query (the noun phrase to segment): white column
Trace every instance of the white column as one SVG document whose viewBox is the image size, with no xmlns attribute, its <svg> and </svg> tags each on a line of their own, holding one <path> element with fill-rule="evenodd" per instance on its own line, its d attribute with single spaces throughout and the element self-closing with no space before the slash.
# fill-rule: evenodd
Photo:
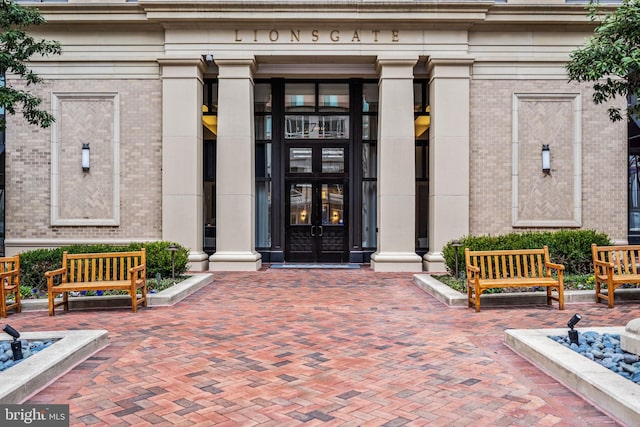
<svg viewBox="0 0 640 427">
<path fill-rule="evenodd" d="M 254 131 L 254 89 L 253 76 L 255 65 L 254 58 L 224 58 L 214 54 L 214 60 L 219 68 L 218 81 L 217 165 L 216 186 L 216 252 L 209 258 L 211 271 L 255 271 L 261 268 L 261 255 L 255 251 L 255 154 Z"/>
<path fill-rule="evenodd" d="M 426 270 L 430 272 L 445 272 L 442 248 L 449 241 L 469 234 L 469 136 L 470 74 L 472 59 L 443 59 L 431 58 L 427 65 L 430 76 L 429 96 L 431 108 L 431 119 L 429 149 L 429 251 L 424 257 Z"/>
<path fill-rule="evenodd" d="M 415 142 L 413 102 L 413 70 L 418 58 L 387 58 L 379 57 L 377 63 L 379 75 L 379 134 L 378 138 L 377 223 L 378 231 L 377 250 L 371 257 L 371 266 L 376 271 L 391 271 L 418 272 L 422 270 L 422 259 L 415 252 Z"/>
<path fill-rule="evenodd" d="M 193 271 L 202 271 L 208 268 L 208 256 L 203 250 L 203 162 L 201 110 L 203 81 L 202 76 L 204 65 L 201 58 L 194 59 L 165 59 L 159 60 L 162 70 L 162 238 L 182 245 L 189 249 L 189 269 Z"/>
</svg>

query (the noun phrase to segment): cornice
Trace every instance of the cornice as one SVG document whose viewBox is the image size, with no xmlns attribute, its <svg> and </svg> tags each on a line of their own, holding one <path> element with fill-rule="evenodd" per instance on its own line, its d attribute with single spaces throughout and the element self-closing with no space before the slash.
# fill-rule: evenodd
<svg viewBox="0 0 640 427">
<path fill-rule="evenodd" d="M 584 4 L 520 4 L 498 3 L 492 0 L 464 1 L 433 0 L 429 1 L 402 0 L 392 1 L 362 0 L 204 0 L 197 1 L 181 0 L 140 0 L 136 2 L 108 3 L 35 3 L 32 7 L 37 7 L 49 23 L 103 23 L 108 24 L 145 23 L 166 25 L 198 22 L 228 24 L 236 22 L 240 24 L 270 23 L 286 24 L 295 23 L 334 23 L 347 22 L 351 24 L 385 23 L 387 27 L 395 24 L 412 25 L 455 24 L 471 26 L 518 24 L 573 25 L 595 25 L 589 18 Z M 600 11 L 607 12 L 615 9 L 617 5 L 603 4 Z"/>
</svg>

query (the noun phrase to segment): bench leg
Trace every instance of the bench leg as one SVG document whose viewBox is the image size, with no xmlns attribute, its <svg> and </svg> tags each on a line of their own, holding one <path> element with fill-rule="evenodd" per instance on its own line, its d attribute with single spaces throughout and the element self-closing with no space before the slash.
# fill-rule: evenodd
<svg viewBox="0 0 640 427">
<path fill-rule="evenodd" d="M 49 316 L 54 316 L 55 314 L 55 302 L 53 293 L 50 290 L 48 293 L 49 312 Z"/>
<path fill-rule="evenodd" d="M 17 313 L 21 313 L 22 309 L 21 293 L 19 287 L 18 288 L 15 294 L 15 298 L 17 305 L 16 311 Z"/>
<path fill-rule="evenodd" d="M 614 295 L 615 287 L 610 285 L 608 287 L 608 308 L 614 308 Z"/>
<path fill-rule="evenodd" d="M 134 285 L 130 291 L 132 307 L 133 314 L 137 312 L 137 290 Z"/>
<path fill-rule="evenodd" d="M 558 290 L 558 296 L 559 310 L 564 310 L 564 288 L 559 286 L 557 290 Z"/>
<path fill-rule="evenodd" d="M 64 292 L 63 295 L 63 307 L 64 311 L 69 311 L 69 297 L 68 292 Z"/>
</svg>

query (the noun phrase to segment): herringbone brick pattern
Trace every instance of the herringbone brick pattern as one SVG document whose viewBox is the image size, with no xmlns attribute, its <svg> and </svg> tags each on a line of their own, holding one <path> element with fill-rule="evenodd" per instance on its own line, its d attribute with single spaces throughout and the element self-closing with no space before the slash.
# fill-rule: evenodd
<svg viewBox="0 0 640 427">
<path fill-rule="evenodd" d="M 268 270 L 252 273 L 216 273 L 214 283 L 173 307 L 141 309 L 136 315 L 127 309 L 74 311 L 51 318 L 42 312 L 25 312 L 8 319 L 17 330 L 108 329 L 111 344 L 30 399 L 30 403 L 69 403 L 72 426 L 190 426 L 194 425 L 247 426 L 341 425 L 350 426 L 592 426 L 615 425 L 613 420 L 503 346 L 503 333 L 506 328 L 536 328 L 563 327 L 575 310 L 584 316 L 580 326 L 622 325 L 640 314 L 639 305 L 620 303 L 613 310 L 594 304 L 568 305 L 566 312 L 544 306 L 486 308 L 479 314 L 470 309 L 449 309 L 415 286 L 410 273 L 374 273 L 368 270 Z"/>
</svg>

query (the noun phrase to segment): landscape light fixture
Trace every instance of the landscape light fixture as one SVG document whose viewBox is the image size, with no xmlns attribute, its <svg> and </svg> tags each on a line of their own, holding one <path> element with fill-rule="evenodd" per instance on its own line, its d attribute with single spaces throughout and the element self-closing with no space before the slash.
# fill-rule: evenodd
<svg viewBox="0 0 640 427">
<path fill-rule="evenodd" d="M 2 330 L 14 338 L 11 344 L 11 348 L 13 355 L 13 360 L 15 361 L 23 359 L 22 346 L 21 341 L 17 339 L 20 337 L 20 333 L 8 324 Z"/>
<path fill-rule="evenodd" d="M 457 280 L 459 278 L 459 274 L 458 253 L 458 248 L 462 246 L 461 242 L 459 240 L 455 240 L 451 242 L 451 245 L 454 249 L 455 255 L 455 276 Z"/>
<path fill-rule="evenodd" d="M 567 325 L 570 329 L 568 332 L 568 336 L 571 344 L 575 344 L 578 345 L 578 331 L 574 330 L 575 325 L 580 321 L 582 317 L 578 314 L 577 313 L 572 316 L 572 317 L 567 324 Z"/>
<path fill-rule="evenodd" d="M 83 143 L 82 148 L 82 170 L 87 173 L 90 169 L 90 152 L 89 143 Z"/>
<path fill-rule="evenodd" d="M 172 243 L 165 249 L 171 252 L 172 277 L 172 279 L 175 279 L 175 252 L 179 250 L 178 246 Z"/>
<path fill-rule="evenodd" d="M 547 144 L 543 144 L 542 147 L 542 170 L 545 174 L 549 174 L 551 169 L 550 152 L 549 145 Z"/>
</svg>

